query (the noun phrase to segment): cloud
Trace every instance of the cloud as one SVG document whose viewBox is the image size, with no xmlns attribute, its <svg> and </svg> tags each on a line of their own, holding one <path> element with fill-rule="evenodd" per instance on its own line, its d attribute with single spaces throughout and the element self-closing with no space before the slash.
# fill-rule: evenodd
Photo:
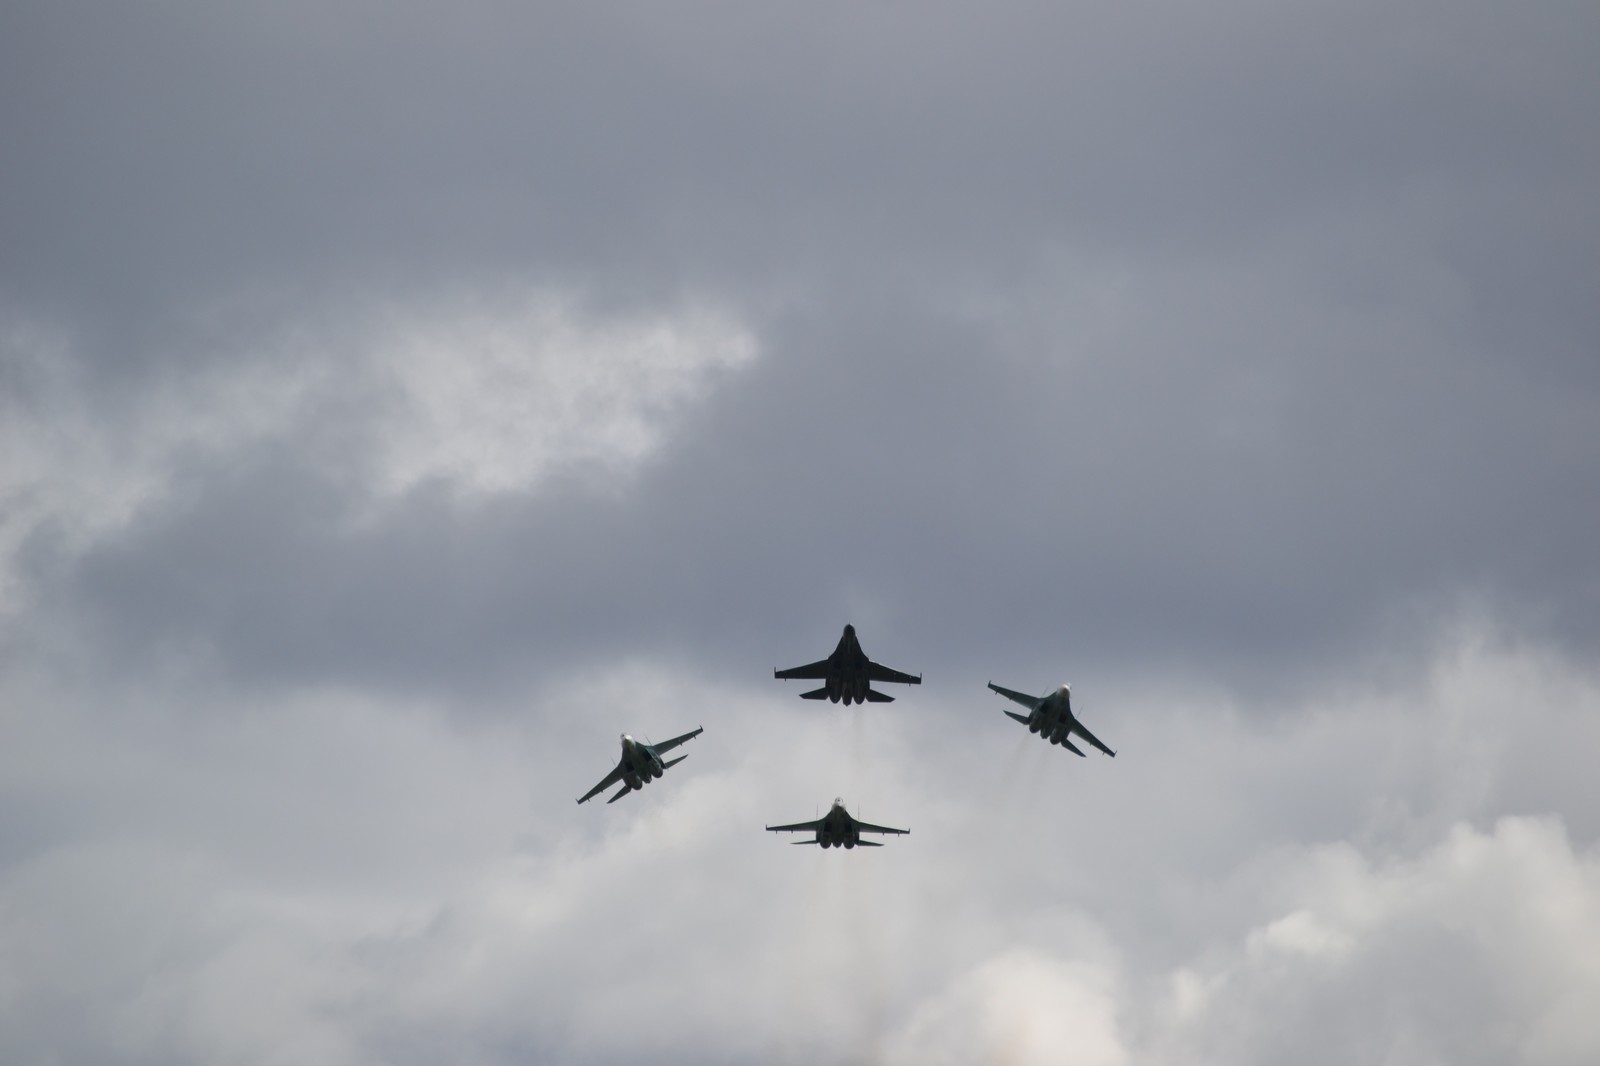
<svg viewBox="0 0 1600 1066">
<path fill-rule="evenodd" d="M 1110 975 L 1100 968 L 1016 949 L 990 961 L 956 980 L 947 992 L 917 1008 L 901 1033 L 892 1038 L 882 1062 L 891 1063 L 981 1063 L 996 1066 L 1021 1066 L 1062 1062 L 1064 1057 L 1092 1066 L 1122 1066 L 1132 1060 L 1118 1033 Z"/>
<path fill-rule="evenodd" d="M 1592 809 L 1593 777 L 1576 761 L 1541 793 L 1571 809 L 1527 807 L 1528 787 L 1552 769 L 1520 760 L 1524 743 L 1593 750 L 1594 683 L 1554 661 L 1466 643 L 1440 655 L 1435 683 L 1320 703 L 1290 720 L 1261 724 L 1216 699 L 1089 701 L 1086 720 L 1119 743 L 1119 759 L 1073 760 L 993 714 L 952 722 L 936 688 L 883 708 L 818 710 L 776 684 L 708 686 L 693 673 L 643 662 L 536 694 L 521 715 L 472 716 L 431 698 L 406 702 L 328 688 L 213 710 L 216 694 L 181 676 L 120 699 L 47 677 L 7 679 L 6 819 L 0 821 L 0 1009 L 10 1048 L 93 1060 L 378 1062 L 654 1059 L 658 1061 L 1048 1061 L 1064 1049 L 1106 1063 L 1279 1061 L 1293 1049 L 1313 1060 L 1586 1062 L 1600 1037 L 1583 1009 L 1600 978 L 1585 947 L 1600 935 L 1600 857 L 1568 833 Z M 659 735 L 701 723 L 708 729 L 666 778 L 611 808 L 571 803 L 613 764 L 618 729 Z M 761 832 L 762 821 L 798 818 L 840 792 L 857 812 L 913 831 L 872 852 L 822 854 Z M 54 714 L 23 731 L 18 707 L 54 707 Z M 1508 692 L 1519 696 L 1515 728 L 1499 716 Z M 26 847 L 13 825 L 39 830 Z"/>
<path fill-rule="evenodd" d="M 653 452 L 692 402 L 701 398 L 721 373 L 740 368 L 754 358 L 756 343 L 751 334 L 728 317 L 693 308 L 678 314 L 601 318 L 584 316 L 571 300 L 538 295 L 519 306 L 407 316 L 370 344 L 376 371 L 391 374 L 402 400 L 381 429 L 379 482 L 386 493 L 400 493 L 436 477 L 477 495 L 529 489 L 554 470 L 572 466 L 597 468 L 605 473 L 631 469 Z"/>
<path fill-rule="evenodd" d="M 1596 8 L 1447 3 L 1076 7 L 927 5 L 913 22 L 863 8 L 580 9 L 387 5 L 383 12 L 187 5 L 82 13 L 23 0 L 0 13 L 6 170 L 0 199 L 0 1056 L 28 1061 L 893 1061 L 961 1054 L 1027 1061 L 1064 1047 L 1111 1062 L 1592 1060 L 1594 1035 L 1564 989 L 1591 998 L 1597 691 L 1595 206 Z M 808 705 L 764 671 L 824 655 L 848 620 L 879 659 L 927 678 L 892 704 L 854 711 Z M 1120 756 L 1075 760 L 1005 720 L 987 680 L 1036 691 L 1068 679 L 1087 722 Z M 612 765 L 618 731 L 661 735 L 708 727 L 668 779 L 612 808 L 571 802 Z M 833 798 L 914 833 L 870 852 L 820 856 L 760 832 Z"/>
<path fill-rule="evenodd" d="M 195 315 L 190 340 L 213 349 L 200 363 L 170 362 L 106 390 L 69 331 L 12 320 L 0 344 L 9 389 L 0 395 L 0 585 L 14 620 L 28 601 L 30 580 L 70 571 L 82 557 L 152 523 L 189 520 L 224 486 L 281 468 L 312 472 L 321 501 L 274 499 L 251 523 L 274 525 L 281 541 L 286 517 L 311 507 L 322 511 L 320 531 L 338 537 L 352 521 L 380 521 L 375 510 L 425 486 L 472 500 L 535 491 L 552 475 L 580 478 L 591 487 L 619 484 L 655 453 L 722 378 L 755 358 L 755 338 L 729 316 L 695 306 L 651 312 L 585 312 L 572 297 L 537 291 L 495 302 L 485 298 L 398 309 L 369 305 L 298 321 L 262 314 L 259 299 Z M 250 492 L 269 501 L 273 489 L 263 486 Z"/>
<path fill-rule="evenodd" d="M 231 453 L 279 434 L 296 421 L 317 390 L 325 368 L 298 362 L 284 367 L 271 360 L 220 361 L 145 383 L 131 394 L 109 397 L 95 378 L 95 368 L 78 357 L 72 331 L 13 316 L 0 323 L 0 367 L 8 386 L 0 395 L 0 586 L 13 612 L 25 602 L 18 572 L 18 555 L 32 550 L 37 554 L 75 556 L 123 528 L 168 491 L 182 466 L 195 455 Z"/>
<path fill-rule="evenodd" d="M 1242 938 L 1171 974 L 1170 1026 L 1154 1036 L 1153 1061 L 1200 1062 L 1272 1062 L 1289 1053 L 1302 1061 L 1498 1062 L 1579 1063 L 1600 1050 L 1600 1026 L 1583 1006 L 1600 993 L 1600 967 L 1591 962 L 1600 943 L 1600 855 L 1573 850 L 1559 819 L 1506 817 L 1486 832 L 1461 823 L 1421 855 L 1375 861 L 1348 844 L 1328 845 L 1281 856 L 1257 886 L 1257 904 L 1281 909 Z"/>
</svg>

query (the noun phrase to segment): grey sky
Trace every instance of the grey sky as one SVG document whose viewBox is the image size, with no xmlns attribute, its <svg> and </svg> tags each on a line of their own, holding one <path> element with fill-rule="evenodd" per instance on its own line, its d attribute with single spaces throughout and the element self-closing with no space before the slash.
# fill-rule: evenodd
<svg viewBox="0 0 1600 1066">
<path fill-rule="evenodd" d="M 1590 4 L 1033 5 L 611 5 L 574 12 L 507 4 L 266 6 L 10 4 L 0 25 L 0 1052 L 18 1062 L 1058 1062 L 1064 1044 L 1092 1063 L 1592 1061 L 1600 1028 L 1580 1006 L 1600 996 L 1600 796 L 1586 757 L 1600 742 L 1600 199 L 1600 16 Z M 927 678 L 888 707 L 816 708 L 768 672 L 823 656 L 851 620 L 872 657 Z M 1070 679 L 1084 719 L 1120 756 L 1076 760 L 1010 724 L 984 680 L 1033 691 Z M 869 855 L 787 849 L 759 826 L 807 817 L 834 797 L 913 834 Z M 665 736 L 707 727 L 668 777 L 611 808 L 571 803 L 615 763 L 618 732 Z"/>
</svg>

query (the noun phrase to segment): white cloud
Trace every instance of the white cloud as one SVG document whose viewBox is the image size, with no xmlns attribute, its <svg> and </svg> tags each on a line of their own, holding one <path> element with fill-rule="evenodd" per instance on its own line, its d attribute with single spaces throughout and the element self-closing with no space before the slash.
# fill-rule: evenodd
<svg viewBox="0 0 1600 1066">
<path fill-rule="evenodd" d="M 1583 1063 L 1600 1055 L 1600 1021 L 1585 1006 L 1600 998 L 1600 854 L 1575 852 L 1557 818 L 1506 817 L 1484 832 L 1462 823 L 1420 855 L 1377 861 L 1347 844 L 1323 845 L 1280 857 L 1273 872 L 1249 887 L 1257 908 L 1287 896 L 1289 913 L 1266 918 L 1235 945 L 1170 975 L 1169 1019 L 1151 1041 L 1152 1061 L 1225 1063 L 1281 1061 L 1282 1052 L 1299 1045 L 1299 1061 L 1488 1062 Z"/>
<path fill-rule="evenodd" d="M 885 1060 L 890 1063 L 958 1064 L 979 1063 L 1009 1066 L 1071 1062 L 1092 1066 L 1118 1066 L 1131 1061 L 1117 1031 L 1114 981 L 1102 967 L 1059 959 L 1017 948 L 956 979 L 948 990 L 916 1010 L 900 1034 L 891 1040 Z"/>
<path fill-rule="evenodd" d="M 1352 942 L 1349 936 L 1337 929 L 1329 927 L 1314 912 L 1298 910 L 1252 933 L 1248 942 L 1248 950 L 1253 954 L 1277 951 L 1303 955 L 1309 958 L 1337 959 L 1351 950 Z"/>
<path fill-rule="evenodd" d="M 733 318 L 702 308 L 617 316 L 581 313 L 571 298 L 537 293 L 493 306 L 446 301 L 386 314 L 356 312 L 328 322 L 309 308 L 277 308 L 278 319 L 262 330 L 238 324 L 261 310 L 217 308 L 192 320 L 197 342 L 211 349 L 203 363 L 179 362 L 145 376 L 128 372 L 121 392 L 94 380 L 68 332 L 13 320 L 0 329 L 0 366 L 9 387 L 0 390 L 0 600 L 12 614 L 25 607 L 17 560 L 30 538 L 45 530 L 55 551 L 70 556 L 119 531 L 140 512 L 161 504 L 190 466 L 223 465 L 253 449 L 285 440 L 351 490 L 354 503 L 380 500 L 435 478 L 471 496 L 529 490 L 556 471 L 579 469 L 607 480 L 629 472 L 655 452 L 720 376 L 753 360 L 757 343 Z"/>
<path fill-rule="evenodd" d="M 592 466 L 610 472 L 631 468 L 656 449 L 688 405 L 702 396 L 720 374 L 748 363 L 757 349 L 752 335 L 728 317 L 705 310 L 607 320 L 582 314 L 571 301 L 540 295 L 512 308 L 459 310 L 398 321 L 371 349 L 379 371 L 392 374 L 402 398 L 382 430 L 382 484 L 394 493 L 436 476 L 475 493 L 505 492 L 529 487 L 560 466 Z"/>
<path fill-rule="evenodd" d="M 130 395 L 117 395 L 92 378 L 92 367 L 78 359 L 71 333 L 44 325 L 13 320 L 0 325 L 0 367 L 11 380 L 0 392 L 0 601 L 17 611 L 23 604 L 16 581 L 16 556 L 31 535 L 45 529 L 56 549 L 70 554 L 116 531 L 170 486 L 174 467 L 185 455 L 222 454 L 286 429 L 325 382 L 321 367 L 254 358 L 184 368 L 150 383 L 128 376 Z"/>
<path fill-rule="evenodd" d="M 1093 726 L 1118 737 L 1119 759 L 1072 760 L 998 721 L 954 727 L 935 690 L 884 708 L 815 708 L 779 688 L 718 687 L 642 661 L 547 687 L 522 714 L 454 717 L 443 708 L 326 689 L 246 704 L 178 675 L 111 697 L 92 684 L 9 677 L 0 691 L 0 790 L 31 829 L 0 838 L 0 1046 L 7 1057 L 325 1063 L 611 1059 L 1031 1063 L 1073 1059 L 1101 1063 L 1592 1061 L 1600 1040 L 1590 1009 L 1600 982 L 1600 855 L 1569 840 L 1561 812 L 1505 809 L 1546 766 L 1524 767 L 1514 756 L 1524 735 L 1581 744 L 1600 692 L 1557 660 L 1469 641 L 1443 654 L 1427 684 L 1322 700 L 1292 718 L 1259 725 L 1219 701 L 1153 710 L 1094 703 Z M 669 732 L 705 723 L 684 766 L 616 807 L 572 804 L 614 761 L 616 730 Z M 761 832 L 761 822 L 802 817 L 836 791 L 913 834 L 868 853 L 821 854 Z M 1498 713 L 1511 692 L 1520 700 L 1515 730 Z M 1380 743 L 1394 759 L 1361 762 Z"/>
</svg>

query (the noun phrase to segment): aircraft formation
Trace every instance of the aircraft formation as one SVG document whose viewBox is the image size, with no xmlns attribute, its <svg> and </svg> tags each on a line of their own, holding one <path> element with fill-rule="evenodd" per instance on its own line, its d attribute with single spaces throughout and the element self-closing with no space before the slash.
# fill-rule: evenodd
<svg viewBox="0 0 1600 1066">
<path fill-rule="evenodd" d="M 849 704 L 893 702 L 894 697 L 871 688 L 874 683 L 920 684 L 923 678 L 892 669 L 869 659 L 861 647 L 853 625 L 847 624 L 835 649 L 827 658 L 799 667 L 774 670 L 775 679 L 821 680 L 823 686 L 800 694 L 803 699 Z M 1071 688 L 1067 683 L 1036 697 L 988 682 L 988 689 L 1029 709 L 1026 715 L 1006 709 L 1004 713 L 1053 745 L 1061 745 L 1081 757 L 1086 754 L 1071 741 L 1075 736 L 1109 756 L 1116 755 L 1078 720 L 1071 707 Z M 700 728 L 659 743 L 642 743 L 626 733 L 621 736 L 622 755 L 616 767 L 577 801 L 580 805 L 616 783 L 624 786 L 607 800 L 608 805 L 664 775 L 665 770 L 682 761 L 687 755 L 664 760 L 661 755 L 698 736 L 704 728 Z M 880 842 L 863 839 L 861 833 L 905 835 L 909 830 L 866 823 L 849 814 L 842 801 L 836 798 L 827 814 L 813 821 L 766 827 L 770 832 L 812 832 L 813 839 L 792 841 L 796 844 L 846 848 L 882 846 Z"/>
</svg>

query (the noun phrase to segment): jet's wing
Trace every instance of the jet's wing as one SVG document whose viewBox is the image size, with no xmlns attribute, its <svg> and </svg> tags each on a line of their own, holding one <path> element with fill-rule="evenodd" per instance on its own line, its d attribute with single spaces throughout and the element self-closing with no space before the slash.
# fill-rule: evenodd
<svg viewBox="0 0 1600 1066">
<path fill-rule="evenodd" d="M 826 679 L 829 675 L 830 660 L 825 659 L 808 665 L 782 670 L 774 670 L 775 679 Z"/>
<path fill-rule="evenodd" d="M 868 661 L 868 676 L 870 681 L 877 682 L 888 682 L 908 684 L 921 684 L 921 677 L 906 674 L 884 666 L 876 662 Z"/>
<path fill-rule="evenodd" d="M 1026 706 L 1031 709 L 1039 703 L 1039 697 L 1033 696 L 1010 690 L 989 682 L 987 688 L 1019 704 Z"/>
<path fill-rule="evenodd" d="M 857 831 L 905 835 L 909 834 L 909 830 L 886 827 L 875 825 L 868 823 L 857 821 L 856 824 Z"/>
<path fill-rule="evenodd" d="M 596 785 L 583 796 L 577 800 L 577 803 L 582 804 L 621 779 L 623 775 L 623 768 L 620 760 L 618 765 Z"/>
<path fill-rule="evenodd" d="M 819 829 L 823 822 L 822 818 L 810 822 L 798 823 L 787 825 L 775 826 L 766 826 L 767 831 L 783 831 L 787 832 L 806 831 L 815 831 Z"/>
<path fill-rule="evenodd" d="M 680 736 L 658 743 L 650 745 L 658 754 L 672 749 L 703 732 L 703 727 L 697 727 L 695 730 Z"/>
<path fill-rule="evenodd" d="M 1102 743 L 1086 728 L 1079 722 L 1074 722 L 1071 732 L 1075 733 L 1087 741 L 1093 746 L 1109 756 L 1115 757 L 1116 753 Z"/>
</svg>

